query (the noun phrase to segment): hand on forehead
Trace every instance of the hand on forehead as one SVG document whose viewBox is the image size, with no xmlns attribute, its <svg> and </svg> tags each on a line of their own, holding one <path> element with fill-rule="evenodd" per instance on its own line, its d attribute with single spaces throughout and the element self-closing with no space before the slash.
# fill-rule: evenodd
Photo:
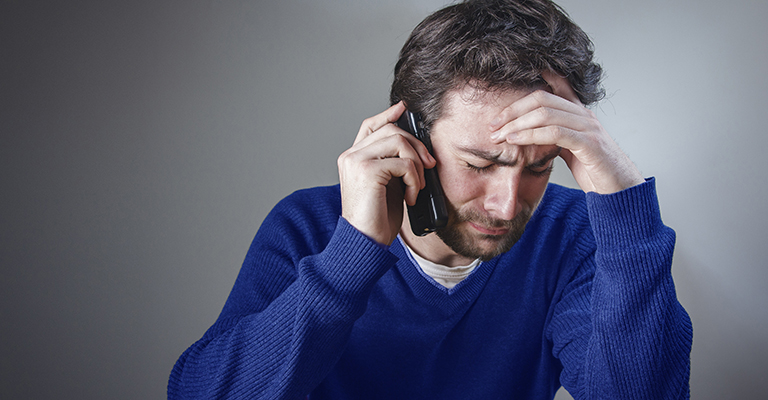
<svg viewBox="0 0 768 400">
<path fill-rule="evenodd" d="M 547 145 L 543 146 L 535 145 L 527 145 L 523 146 L 492 140 L 493 131 L 489 127 L 499 117 L 500 113 L 512 104 L 530 94 L 534 90 L 510 90 L 486 91 L 467 85 L 465 87 L 446 93 L 442 116 L 432 125 L 431 134 L 433 143 L 438 142 L 443 148 L 446 144 L 455 151 L 474 154 L 481 158 L 492 160 L 506 164 L 517 163 L 520 159 L 524 162 L 531 162 L 556 150 L 557 146 Z"/>
</svg>

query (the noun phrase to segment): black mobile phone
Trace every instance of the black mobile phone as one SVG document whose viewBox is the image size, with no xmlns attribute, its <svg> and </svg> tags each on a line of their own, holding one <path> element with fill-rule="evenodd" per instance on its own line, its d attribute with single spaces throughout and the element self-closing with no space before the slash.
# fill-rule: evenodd
<svg viewBox="0 0 768 400">
<path fill-rule="evenodd" d="M 436 169 L 424 169 L 426 185 L 419 193 L 415 205 L 407 207 L 408 215 L 413 233 L 418 236 L 423 236 L 434 231 L 439 228 L 445 227 L 448 221 L 448 213 L 443 192 Z M 409 111 L 405 110 L 397 122 L 398 127 L 412 134 L 424 144 L 430 154 L 433 154 L 430 138 L 426 135 L 420 115 Z"/>
</svg>

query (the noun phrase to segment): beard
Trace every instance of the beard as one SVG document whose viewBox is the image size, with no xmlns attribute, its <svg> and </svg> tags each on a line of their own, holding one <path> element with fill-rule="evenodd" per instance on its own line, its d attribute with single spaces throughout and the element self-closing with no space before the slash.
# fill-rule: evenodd
<svg viewBox="0 0 768 400">
<path fill-rule="evenodd" d="M 533 210 L 523 209 L 511 220 L 494 219 L 473 210 L 460 212 L 448 202 L 447 206 L 449 217 L 447 225 L 435 231 L 438 237 L 456 253 L 465 257 L 487 261 L 510 250 L 523 234 L 527 223 L 531 218 Z M 494 229 L 506 229 L 509 231 L 499 235 L 484 234 L 475 230 L 468 223 L 470 222 L 479 226 Z"/>
</svg>

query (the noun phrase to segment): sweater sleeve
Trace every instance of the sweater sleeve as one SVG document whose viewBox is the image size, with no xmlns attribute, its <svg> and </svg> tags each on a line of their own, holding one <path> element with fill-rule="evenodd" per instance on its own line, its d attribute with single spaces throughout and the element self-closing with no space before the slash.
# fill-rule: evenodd
<svg viewBox="0 0 768 400">
<path fill-rule="evenodd" d="M 643 184 L 612 195 L 587 194 L 587 210 L 597 249 L 582 261 L 557 304 L 549 327 L 555 356 L 564 364 L 560 382 L 575 399 L 689 399 L 690 352 L 692 343 L 692 327 L 689 316 L 677 300 L 671 270 L 675 238 L 674 231 L 662 223 L 653 178 Z"/>
<path fill-rule="evenodd" d="M 265 220 L 256 236 L 231 293 L 219 318 L 203 337 L 183 353 L 172 370 L 168 388 L 168 399 L 252 398 L 267 399 L 303 399 L 330 371 L 343 351 L 353 324 L 364 312 L 371 289 L 376 282 L 397 259 L 387 250 L 363 235 L 337 214 L 328 213 L 328 219 L 337 218 L 337 225 L 320 224 L 331 235 L 326 244 L 317 238 L 323 236 L 311 217 L 304 217 L 284 204 L 279 204 Z M 318 208 L 309 206 L 306 215 L 312 214 Z"/>
</svg>

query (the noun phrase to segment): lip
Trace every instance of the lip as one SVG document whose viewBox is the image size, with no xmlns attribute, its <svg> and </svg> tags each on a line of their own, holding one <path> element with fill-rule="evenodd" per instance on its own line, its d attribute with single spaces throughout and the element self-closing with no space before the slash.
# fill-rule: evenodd
<svg viewBox="0 0 768 400">
<path fill-rule="evenodd" d="M 468 222 L 474 229 L 486 235 L 493 235 L 497 236 L 499 235 L 503 235 L 509 232 L 509 228 L 488 228 L 477 225 L 471 222 Z"/>
</svg>

